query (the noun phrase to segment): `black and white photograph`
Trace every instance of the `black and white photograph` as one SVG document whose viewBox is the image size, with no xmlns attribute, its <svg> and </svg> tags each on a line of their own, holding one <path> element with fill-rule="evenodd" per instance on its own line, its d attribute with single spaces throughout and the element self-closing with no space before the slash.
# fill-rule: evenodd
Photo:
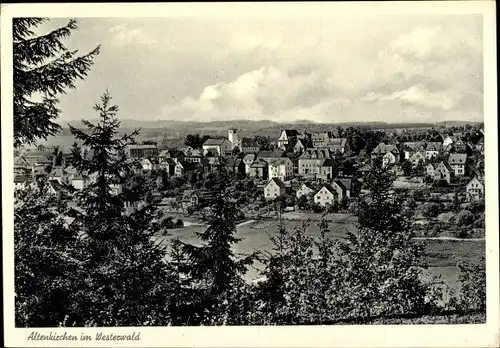
<svg viewBox="0 0 500 348">
<path fill-rule="evenodd" d="M 156 327 L 167 337 L 169 328 L 220 327 L 301 327 L 368 328 L 387 327 L 472 327 L 498 323 L 498 294 L 498 196 L 496 82 L 496 62 L 491 53 L 495 7 L 480 1 L 462 11 L 422 10 L 398 13 L 350 9 L 350 4 L 318 3 L 240 4 L 235 3 L 225 12 L 220 4 L 177 4 L 181 14 L 169 16 L 169 7 L 129 7 L 125 16 L 118 12 L 77 11 L 68 3 L 56 16 L 39 5 L 33 14 L 4 16 L 10 5 L 2 6 L 2 86 L 11 94 L 2 94 L 2 165 L 3 217 L 13 225 L 3 225 L 4 251 L 9 248 L 12 289 L 7 288 L 13 329 L 27 329 L 21 341 L 31 346 L 64 345 L 145 344 L 145 328 Z M 491 330 L 483 342 L 495 342 Z M 85 337 L 85 329 L 100 329 Z M 418 342 L 405 342 L 409 346 L 424 346 Z"/>
</svg>

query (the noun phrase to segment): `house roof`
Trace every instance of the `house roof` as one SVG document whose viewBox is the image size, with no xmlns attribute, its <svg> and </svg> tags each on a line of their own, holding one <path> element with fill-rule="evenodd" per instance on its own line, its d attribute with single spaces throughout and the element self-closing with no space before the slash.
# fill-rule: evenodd
<svg viewBox="0 0 500 348">
<path fill-rule="evenodd" d="M 14 183 L 22 183 L 26 182 L 30 180 L 30 176 L 26 175 L 15 175 L 14 178 Z"/>
<path fill-rule="evenodd" d="M 425 154 L 420 151 L 415 151 L 410 157 L 410 158 L 421 157 L 425 157 Z"/>
<path fill-rule="evenodd" d="M 253 139 L 247 138 L 243 138 L 242 141 L 242 147 L 259 147 L 259 144 Z"/>
<path fill-rule="evenodd" d="M 298 158 L 301 159 L 313 159 L 317 158 L 318 159 L 331 158 L 330 150 L 328 149 L 306 149 L 303 154 Z"/>
<path fill-rule="evenodd" d="M 129 144 L 131 145 L 127 145 L 127 149 L 157 149 L 157 145 L 151 144 Z"/>
<path fill-rule="evenodd" d="M 243 159 L 244 162 L 252 162 L 255 158 L 256 157 L 255 154 L 248 154 L 244 156 Z"/>
<path fill-rule="evenodd" d="M 399 153 L 399 149 L 395 146 L 397 145 L 380 143 L 374 148 L 373 152 L 376 154 L 380 154 L 388 152 Z"/>
<path fill-rule="evenodd" d="M 441 161 L 438 165 L 437 167 L 436 165 L 436 169 L 441 166 L 442 167 L 446 168 L 448 171 L 452 172 L 453 170 L 447 161 Z"/>
<path fill-rule="evenodd" d="M 297 130 L 293 129 L 289 129 L 287 130 L 283 130 L 282 133 L 285 132 L 286 136 L 289 137 L 294 137 L 299 135 L 299 132 Z"/>
<path fill-rule="evenodd" d="M 336 147 L 342 147 L 346 146 L 347 142 L 347 138 L 333 138 L 329 140 L 329 146 Z"/>
<path fill-rule="evenodd" d="M 258 158 L 277 158 L 284 157 L 285 153 L 285 152 L 281 150 L 277 150 L 275 151 L 260 151 L 257 155 Z"/>
<path fill-rule="evenodd" d="M 326 158 L 322 161 L 321 166 L 325 167 L 326 166 L 333 167 L 334 165 L 334 160 L 330 158 Z"/>
<path fill-rule="evenodd" d="M 311 183 L 307 182 L 306 182 L 302 184 L 299 189 L 300 189 L 305 186 L 305 187 L 309 188 L 309 189 L 314 191 L 315 189 L 315 188 Z"/>
<path fill-rule="evenodd" d="M 59 192 L 63 187 L 61 183 L 57 180 L 53 179 L 48 181 L 49 185 L 57 192 Z"/>
<path fill-rule="evenodd" d="M 62 177 L 64 171 L 62 167 L 55 167 L 51 169 L 50 176 L 55 177 Z"/>
<path fill-rule="evenodd" d="M 267 168 L 268 164 L 269 163 L 261 158 L 256 159 L 251 165 L 251 168 Z"/>
<path fill-rule="evenodd" d="M 460 164 L 465 164 L 466 162 L 467 156 L 466 154 L 456 153 L 454 154 L 450 154 L 448 159 L 448 163 L 451 165 Z"/>
<path fill-rule="evenodd" d="M 421 148 L 425 146 L 424 142 L 404 142 L 403 145 L 403 149 L 406 150 L 410 150 L 414 151 Z"/>
<path fill-rule="evenodd" d="M 284 183 L 278 178 L 273 178 L 265 185 L 267 186 L 272 182 L 274 181 L 280 188 L 285 189 L 286 187 Z"/>
<path fill-rule="evenodd" d="M 319 141 L 327 139 L 332 138 L 332 136 L 331 132 L 313 132 L 311 136 L 312 140 L 315 141 Z"/>
<path fill-rule="evenodd" d="M 332 181 L 336 183 L 341 187 L 347 190 L 351 190 L 353 181 L 352 179 L 344 178 L 337 178 Z"/>
<path fill-rule="evenodd" d="M 225 138 L 219 137 L 221 138 L 210 138 L 206 140 L 203 144 L 203 146 L 221 146 L 224 142 L 229 141 Z"/>
<path fill-rule="evenodd" d="M 176 164 L 176 162 L 171 158 L 166 158 L 165 161 L 168 165 L 172 165 L 175 166 Z"/>
<path fill-rule="evenodd" d="M 166 157 L 170 156 L 170 150 L 162 150 L 159 154 L 158 156 L 161 157 Z"/>
<path fill-rule="evenodd" d="M 468 187 L 471 183 L 477 182 L 483 185 L 484 187 L 484 182 L 483 178 L 480 178 L 476 176 L 472 178 L 467 184 Z"/>
<path fill-rule="evenodd" d="M 438 151 L 442 149 L 442 143 L 438 142 L 429 142 L 426 147 L 426 151 Z"/>
<path fill-rule="evenodd" d="M 332 185 L 325 183 L 327 184 L 323 184 L 315 194 L 315 195 L 319 193 L 323 188 L 326 188 L 331 194 L 335 196 L 338 195 L 337 191 L 334 189 Z"/>
<path fill-rule="evenodd" d="M 290 159 L 285 157 L 282 157 L 278 158 L 274 158 L 267 161 L 269 165 L 285 165 L 290 162 Z"/>
</svg>

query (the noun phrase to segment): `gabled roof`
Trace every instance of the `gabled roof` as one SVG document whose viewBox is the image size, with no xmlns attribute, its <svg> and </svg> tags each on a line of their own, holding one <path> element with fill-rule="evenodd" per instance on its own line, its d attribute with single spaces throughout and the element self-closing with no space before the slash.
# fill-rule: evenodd
<svg viewBox="0 0 500 348">
<path fill-rule="evenodd" d="M 299 135 L 299 132 L 297 130 L 293 129 L 289 129 L 287 130 L 283 130 L 282 133 L 284 132 L 285 133 L 287 137 L 295 137 Z"/>
<path fill-rule="evenodd" d="M 279 158 L 274 158 L 267 161 L 269 165 L 275 165 L 273 166 L 282 165 L 286 165 L 287 163 L 292 161 L 288 158 L 286 157 L 281 157 Z"/>
<path fill-rule="evenodd" d="M 347 138 L 333 138 L 329 140 L 328 144 L 332 147 L 342 147 L 346 146 L 347 142 Z"/>
<path fill-rule="evenodd" d="M 318 159 L 331 158 L 330 150 L 328 149 L 306 149 L 303 154 L 298 158 L 301 159 Z"/>
<path fill-rule="evenodd" d="M 59 192 L 63 187 L 59 181 L 57 180 L 49 180 L 48 182 L 51 187 L 57 192 Z"/>
<path fill-rule="evenodd" d="M 273 178 L 265 185 L 267 186 L 272 182 L 274 181 L 281 189 L 285 189 L 286 187 L 284 183 L 278 178 Z"/>
<path fill-rule="evenodd" d="M 171 158 L 166 158 L 165 161 L 168 165 L 173 166 L 177 165 L 176 164 L 176 161 L 175 161 Z"/>
<path fill-rule="evenodd" d="M 452 172 L 453 170 L 452 168 L 447 161 L 442 161 L 434 168 L 438 169 L 439 167 L 443 167 L 447 169 L 448 171 Z"/>
<path fill-rule="evenodd" d="M 315 194 L 316 195 L 324 188 L 325 188 L 334 196 L 338 195 L 337 191 L 334 189 L 332 185 L 325 183 L 327 184 L 322 184 L 322 185 L 319 189 Z"/>
<path fill-rule="evenodd" d="M 347 190 L 351 190 L 353 181 L 352 179 L 344 178 L 337 178 L 332 181 L 334 182 L 340 186 L 342 188 Z"/>
<path fill-rule="evenodd" d="M 480 178 L 476 176 L 475 176 L 467 183 L 467 187 L 468 186 L 476 181 L 483 185 L 484 187 L 484 179 L 482 178 Z"/>
<path fill-rule="evenodd" d="M 284 157 L 285 153 L 285 152 L 281 150 L 278 150 L 274 151 L 262 151 L 258 152 L 257 157 L 258 158 L 277 158 Z"/>
<path fill-rule="evenodd" d="M 378 154 L 382 154 L 388 152 L 399 153 L 399 149 L 395 146 L 397 145 L 380 143 L 373 149 L 373 153 Z"/>
<path fill-rule="evenodd" d="M 465 164 L 466 162 L 467 156 L 468 155 L 459 153 L 449 154 L 448 162 L 450 165 L 461 164 Z"/>
<path fill-rule="evenodd" d="M 170 150 L 163 150 L 159 153 L 158 157 L 169 157 L 170 155 Z"/>
<path fill-rule="evenodd" d="M 438 151 L 442 149 L 442 143 L 438 142 L 429 142 L 426 147 L 426 151 Z"/>
<path fill-rule="evenodd" d="M 414 151 L 419 149 L 425 146 L 424 142 L 404 142 L 403 145 L 403 150 L 409 151 L 408 150 Z"/>
<path fill-rule="evenodd" d="M 253 139 L 247 138 L 243 138 L 242 141 L 242 147 L 259 147 L 259 144 Z"/>
<path fill-rule="evenodd" d="M 221 138 L 210 138 L 206 140 L 203 144 L 203 146 L 221 146 L 223 143 L 229 141 L 225 138 L 219 137 Z"/>
<path fill-rule="evenodd" d="M 305 186 L 306 187 L 313 191 L 315 190 L 315 188 L 311 183 L 307 182 L 303 183 L 302 184 L 299 189 L 299 190 L 303 187 Z"/>
<path fill-rule="evenodd" d="M 314 141 L 321 141 L 323 140 L 332 138 L 333 134 L 332 136 L 331 132 L 313 132 L 311 136 L 313 142 Z"/>
<path fill-rule="evenodd" d="M 64 171 L 62 167 L 55 167 L 51 169 L 50 176 L 52 177 L 62 177 Z"/>
<path fill-rule="evenodd" d="M 131 144 L 126 146 L 128 147 L 126 148 L 131 149 L 157 149 L 157 145 L 151 144 Z"/>
</svg>

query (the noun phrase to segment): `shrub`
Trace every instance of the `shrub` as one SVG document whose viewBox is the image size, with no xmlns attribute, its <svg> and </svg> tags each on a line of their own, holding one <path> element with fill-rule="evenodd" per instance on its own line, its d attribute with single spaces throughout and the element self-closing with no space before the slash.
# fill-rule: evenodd
<svg viewBox="0 0 500 348">
<path fill-rule="evenodd" d="M 486 283 L 485 260 L 482 256 L 478 263 L 459 263 L 458 266 L 461 272 L 457 279 L 461 283 L 461 287 L 459 295 L 459 308 L 463 311 L 477 310 L 484 311 L 486 310 Z"/>
<path fill-rule="evenodd" d="M 472 224 L 474 221 L 474 216 L 469 210 L 465 209 L 460 211 L 456 219 L 456 222 L 457 226 L 466 226 Z"/>
<path fill-rule="evenodd" d="M 175 227 L 179 228 L 184 226 L 184 223 L 182 219 L 177 219 L 175 223 Z"/>
</svg>

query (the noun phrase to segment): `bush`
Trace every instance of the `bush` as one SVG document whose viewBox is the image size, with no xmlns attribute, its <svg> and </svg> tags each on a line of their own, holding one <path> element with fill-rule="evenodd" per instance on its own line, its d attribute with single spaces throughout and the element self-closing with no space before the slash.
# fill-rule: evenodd
<svg viewBox="0 0 500 348">
<path fill-rule="evenodd" d="M 175 227 L 178 228 L 183 227 L 184 225 L 183 220 L 181 219 L 177 219 L 175 223 Z"/>
<path fill-rule="evenodd" d="M 484 312 L 486 309 L 486 284 L 485 261 L 483 256 L 478 263 L 459 263 L 458 266 L 462 272 L 458 277 L 459 282 L 461 283 L 459 298 L 459 308 L 463 311 L 479 310 Z"/>
<path fill-rule="evenodd" d="M 474 216 L 469 210 L 465 209 L 460 211 L 456 219 L 456 222 L 457 226 L 461 227 L 462 226 L 467 226 L 473 223 L 474 221 Z"/>
</svg>

